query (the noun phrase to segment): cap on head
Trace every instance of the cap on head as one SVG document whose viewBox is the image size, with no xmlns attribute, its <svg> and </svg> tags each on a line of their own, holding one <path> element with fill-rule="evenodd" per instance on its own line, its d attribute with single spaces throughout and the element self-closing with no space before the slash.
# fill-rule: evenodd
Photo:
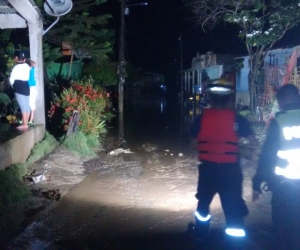
<svg viewBox="0 0 300 250">
<path fill-rule="evenodd" d="M 24 60 L 25 59 L 25 55 L 24 51 L 18 50 L 14 52 L 14 57 L 18 57 L 19 60 Z"/>
<path fill-rule="evenodd" d="M 218 78 L 218 79 L 213 80 L 208 84 L 207 88 L 207 92 L 211 94 L 226 95 L 234 93 L 234 84 L 227 80 L 222 78 Z"/>
<path fill-rule="evenodd" d="M 300 98 L 299 91 L 298 89 L 295 85 L 291 84 L 286 84 L 279 88 L 276 94 L 277 99 L 281 107 L 288 103 L 299 102 Z"/>
</svg>

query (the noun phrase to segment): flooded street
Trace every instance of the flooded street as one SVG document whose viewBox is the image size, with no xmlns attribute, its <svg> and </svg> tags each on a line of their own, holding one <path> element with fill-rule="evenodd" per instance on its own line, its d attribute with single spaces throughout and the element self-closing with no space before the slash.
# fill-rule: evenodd
<svg viewBox="0 0 300 250">
<path fill-rule="evenodd" d="M 189 146 L 187 138 L 183 131 L 179 107 L 168 105 L 168 101 L 163 98 L 155 99 L 138 99 L 126 106 L 125 121 L 125 138 L 131 152 L 122 154 L 110 155 L 102 150 L 97 158 L 84 163 L 84 168 L 88 176 L 80 183 L 74 186 L 56 205 L 47 216 L 42 217 L 27 228 L 14 242 L 14 249 L 226 249 L 223 236 L 224 218 L 218 196 L 215 197 L 211 205 L 212 218 L 211 223 L 211 229 L 208 242 L 199 244 L 194 240 L 191 229 L 194 218 L 193 214 L 197 203 L 195 196 L 197 184 L 198 169 L 197 154 Z M 252 161 L 241 159 L 245 178 L 244 185 L 244 197 L 251 212 L 246 221 L 246 226 L 249 230 L 247 239 L 239 249 L 274 249 L 271 243 L 273 241 L 270 231 L 270 219 L 269 194 L 265 194 L 263 198 L 253 203 L 251 199 L 251 179 L 255 170 L 255 165 Z M 107 144 L 108 152 L 118 148 L 113 137 Z"/>
</svg>

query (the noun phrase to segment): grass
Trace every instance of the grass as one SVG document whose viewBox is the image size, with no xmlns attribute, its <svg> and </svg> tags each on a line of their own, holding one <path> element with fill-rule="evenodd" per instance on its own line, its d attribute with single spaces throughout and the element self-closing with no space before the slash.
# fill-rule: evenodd
<svg viewBox="0 0 300 250">
<path fill-rule="evenodd" d="M 57 140 L 53 136 L 46 132 L 45 137 L 42 141 L 36 144 L 32 150 L 30 155 L 25 163 L 13 165 L 5 170 L 0 171 L 0 215 L 2 215 L 9 211 L 9 208 L 15 204 L 27 198 L 29 193 L 28 187 L 23 181 L 23 177 L 27 174 L 28 168 L 31 164 L 41 159 L 45 156 L 52 152 L 59 144 Z M 68 149 L 82 156 L 95 156 L 95 149 L 100 148 L 101 146 L 99 138 L 94 135 L 85 135 L 79 131 L 65 138 L 61 143 L 63 145 Z"/>
<path fill-rule="evenodd" d="M 45 137 L 42 141 L 36 144 L 32 150 L 30 155 L 25 163 L 20 164 L 16 164 L 11 166 L 5 170 L 0 171 L 0 215 L 2 215 L 9 211 L 9 208 L 15 204 L 27 198 L 29 193 L 28 186 L 24 183 L 23 178 L 27 173 L 29 165 L 40 159 L 52 151 L 58 146 L 58 142 L 46 131 Z"/>
<path fill-rule="evenodd" d="M 84 134 L 80 131 L 77 132 L 69 136 L 64 138 L 61 142 L 65 147 L 81 156 L 95 156 L 95 149 L 101 146 L 99 139 L 100 138 L 93 135 L 86 135 Z"/>
<path fill-rule="evenodd" d="M 26 161 L 27 165 L 29 165 L 39 160 L 53 151 L 55 147 L 56 147 L 59 145 L 56 139 L 46 131 L 45 136 L 45 138 L 40 142 L 36 144 L 32 150 L 30 155 Z"/>
<path fill-rule="evenodd" d="M 27 168 L 26 164 L 18 164 L 13 166 L 12 166 L 6 170 L 2 171 L 0 171 L 0 183 L 1 181 L 0 190 L 0 215 L 2 215 L 9 211 L 9 208 L 13 205 L 23 200 L 28 196 L 29 192 L 28 188 L 23 181 L 23 177 L 26 173 L 27 172 Z"/>
</svg>

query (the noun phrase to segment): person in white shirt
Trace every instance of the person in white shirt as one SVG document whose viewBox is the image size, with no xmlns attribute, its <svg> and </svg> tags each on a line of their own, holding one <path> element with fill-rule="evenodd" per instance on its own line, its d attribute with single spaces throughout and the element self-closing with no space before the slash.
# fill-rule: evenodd
<svg viewBox="0 0 300 250">
<path fill-rule="evenodd" d="M 30 91 L 28 81 L 29 81 L 30 73 L 30 69 L 29 65 L 25 62 L 25 53 L 22 51 L 15 51 L 14 58 L 14 62 L 16 63 L 12 70 L 9 80 L 14 90 L 15 96 L 16 99 L 21 110 L 22 116 L 22 124 L 16 128 L 20 129 L 28 129 L 28 122 L 30 111 L 29 103 L 29 99 Z"/>
</svg>

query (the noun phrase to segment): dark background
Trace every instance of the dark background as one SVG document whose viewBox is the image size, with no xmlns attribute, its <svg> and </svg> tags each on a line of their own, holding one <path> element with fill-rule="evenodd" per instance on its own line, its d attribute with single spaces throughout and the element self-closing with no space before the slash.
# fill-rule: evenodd
<svg viewBox="0 0 300 250">
<path fill-rule="evenodd" d="M 245 44 L 238 36 L 239 28 L 222 24 L 212 30 L 204 32 L 200 26 L 196 24 L 191 13 L 184 5 L 182 0 L 150 0 L 146 1 L 128 0 L 127 5 L 149 2 L 147 6 L 135 6 L 129 7 L 130 11 L 129 15 L 125 16 L 126 26 L 126 59 L 133 64 L 137 68 L 141 67 L 143 71 L 149 71 L 165 75 L 167 83 L 175 81 L 177 75 L 180 70 L 180 61 L 181 63 L 180 51 L 182 48 L 182 59 L 183 69 L 188 69 L 194 56 L 199 52 L 201 54 L 211 51 L 217 54 L 233 54 L 237 56 L 247 55 Z M 113 25 L 116 31 L 115 57 L 117 59 L 120 23 L 120 0 L 109 0 L 106 4 L 111 10 L 113 17 Z M 287 33 L 281 41 L 276 44 L 275 48 L 297 46 L 300 42 L 300 31 L 299 27 L 295 27 Z M 180 34 L 182 37 L 182 45 L 180 42 Z"/>
<path fill-rule="evenodd" d="M 192 16 L 184 5 L 182 0 L 149 0 L 147 6 L 135 6 L 129 7 L 130 11 L 129 15 L 125 16 L 126 28 L 126 59 L 132 63 L 135 67 L 140 67 L 144 70 L 153 72 L 163 74 L 170 80 L 179 72 L 181 59 L 180 54 L 182 48 L 182 57 L 183 69 L 189 68 L 193 57 L 199 52 L 201 54 L 211 50 L 215 53 L 222 53 L 245 54 L 245 49 L 243 44 L 237 36 L 231 34 L 237 34 L 238 30 L 231 27 L 219 26 L 214 30 L 205 32 L 192 20 Z M 118 52 L 118 48 L 120 21 L 120 2 L 117 0 L 112 0 L 107 2 L 112 9 L 112 12 L 116 29 L 116 47 L 115 51 Z M 144 1 L 129 0 L 126 5 L 141 3 Z M 182 43 L 180 43 L 180 35 L 182 38 Z"/>
</svg>

